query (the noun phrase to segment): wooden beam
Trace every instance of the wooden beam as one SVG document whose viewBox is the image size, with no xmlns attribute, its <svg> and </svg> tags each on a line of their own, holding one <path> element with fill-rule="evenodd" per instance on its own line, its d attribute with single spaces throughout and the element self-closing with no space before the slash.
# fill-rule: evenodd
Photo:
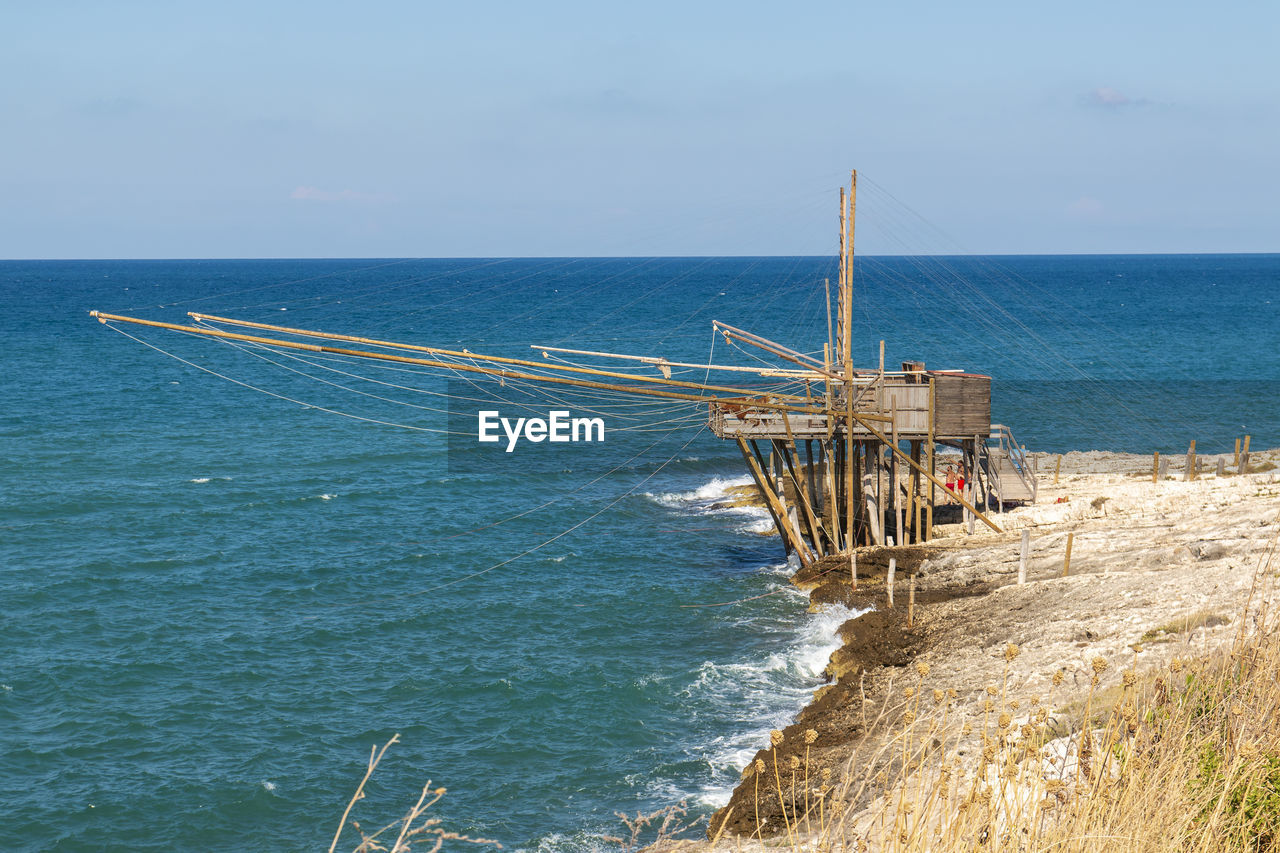
<svg viewBox="0 0 1280 853">
<path fill-rule="evenodd" d="M 162 322 L 92 311 L 90 315 L 103 323 L 122 322 L 216 338 L 240 341 L 293 350 L 334 354 L 404 364 L 412 364 L 451 371 L 487 375 L 500 378 L 621 392 L 645 396 L 702 403 L 728 403 L 778 411 L 828 414 L 825 409 L 773 402 L 760 398 L 707 396 L 636 386 L 630 386 L 557 376 L 550 376 L 463 363 L 447 362 L 371 351 L 357 350 L 228 332 L 220 330 Z M 467 358 L 490 360 L 477 354 L 469 354 Z M 648 377 L 647 382 L 666 382 Z"/>
<path fill-rule="evenodd" d="M 776 517 L 779 531 L 785 531 L 784 539 L 789 539 L 802 564 L 808 566 L 814 562 L 814 558 L 806 546 L 799 532 L 792 525 L 784 503 L 780 501 L 757 459 L 760 455 L 758 448 L 752 445 L 755 456 L 748 454 L 745 440 L 738 438 L 738 444 L 752 470 L 758 484 L 763 484 L 762 493 L 771 506 Z"/>
<path fill-rule="evenodd" d="M 702 370 L 749 373 L 774 378 L 810 379 L 821 374 L 821 371 L 727 365 L 670 361 L 662 357 L 645 356 L 598 351 L 582 350 L 536 344 L 530 344 L 529 348 L 547 353 L 554 352 L 568 354 L 636 361 L 660 367 L 683 367 Z M 534 362 L 540 366 L 557 367 L 557 365 Z"/>
<path fill-rule="evenodd" d="M 793 550 L 789 536 L 789 527 L 784 526 L 778 515 L 772 495 L 772 488 L 768 485 L 751 452 L 748 448 L 745 440 L 738 438 L 737 443 L 754 481 L 758 491 L 765 502 L 768 511 L 783 542 L 785 552 L 789 554 Z"/>
<path fill-rule="evenodd" d="M 726 393 L 750 395 L 759 393 L 755 390 L 731 386 L 721 386 L 627 373 L 609 371 L 572 365 L 565 365 L 506 357 L 484 355 L 476 353 L 355 336 L 346 335 L 240 320 L 188 311 L 188 315 L 196 322 L 208 321 L 228 325 L 300 336 L 389 348 L 440 356 L 539 369 L 546 369 L 618 379 L 625 379 L 671 387 L 722 391 Z"/>
</svg>

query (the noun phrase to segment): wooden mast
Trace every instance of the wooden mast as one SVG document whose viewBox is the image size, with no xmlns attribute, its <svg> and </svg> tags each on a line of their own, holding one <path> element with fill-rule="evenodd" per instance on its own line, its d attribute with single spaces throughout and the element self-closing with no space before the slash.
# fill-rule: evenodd
<svg viewBox="0 0 1280 853">
<path fill-rule="evenodd" d="M 841 191 L 842 242 L 840 303 L 841 351 L 846 407 L 845 463 L 846 527 L 846 544 L 849 554 L 851 576 L 856 587 L 855 530 L 854 526 L 855 508 L 854 461 L 854 391 L 851 342 L 852 310 L 852 273 L 854 222 L 856 207 L 856 171 L 852 171 L 847 206 L 843 187 Z"/>
</svg>

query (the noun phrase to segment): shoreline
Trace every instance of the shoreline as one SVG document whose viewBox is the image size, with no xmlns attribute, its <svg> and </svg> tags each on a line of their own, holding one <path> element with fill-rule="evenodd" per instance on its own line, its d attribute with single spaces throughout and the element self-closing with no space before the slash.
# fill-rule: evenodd
<svg viewBox="0 0 1280 853">
<path fill-rule="evenodd" d="M 1249 474 L 1218 477 L 1211 468 L 1184 483 L 1180 464 L 1161 482 L 1153 484 L 1151 455 L 1087 451 L 1064 453 L 1055 486 L 1055 454 L 1039 454 L 1040 501 L 995 515 L 1004 532 L 966 534 L 960 524 L 937 525 L 938 538 L 921 546 L 859 549 L 857 591 L 851 587 L 846 560 L 834 558 L 794 574 L 791 582 L 809 594 L 812 610 L 836 603 L 873 610 L 844 623 L 837 632 L 842 642 L 827 664 L 827 679 L 793 721 L 755 754 L 727 805 L 711 816 L 709 836 L 771 838 L 787 832 L 785 813 L 803 813 L 814 785 L 837 777 L 852 763 L 889 765 L 884 748 L 901 719 L 913 685 L 951 697 L 952 719 L 981 721 L 989 688 L 1052 706 L 1055 686 L 1064 682 L 1068 688 L 1088 680 L 1092 660 L 1100 656 L 1116 663 L 1101 681 L 1103 690 L 1119 682 L 1121 664 L 1148 670 L 1178 655 L 1205 655 L 1231 640 L 1259 557 L 1275 532 L 1280 493 L 1280 448 L 1252 453 Z M 896 607 L 889 610 L 883 577 L 890 556 L 897 561 Z M 1031 536 L 1026 584 L 1017 584 L 1022 531 Z M 779 797 L 774 780 L 788 778 L 800 766 L 806 778 Z M 907 578 L 916 579 L 914 622 L 906 625 Z M 1062 576 L 1068 533 L 1073 543 L 1068 575 Z M 869 805 L 864 799 L 839 805 L 854 812 Z M 1213 465 L 1220 456 L 1206 456 L 1199 461 Z M 1016 660 L 1005 656 L 1012 643 Z"/>
</svg>

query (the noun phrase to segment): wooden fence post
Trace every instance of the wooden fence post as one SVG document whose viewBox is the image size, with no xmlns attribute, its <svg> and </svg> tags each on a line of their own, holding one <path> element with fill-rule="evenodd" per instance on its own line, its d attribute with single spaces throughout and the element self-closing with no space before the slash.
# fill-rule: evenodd
<svg viewBox="0 0 1280 853">
<path fill-rule="evenodd" d="M 1069 569 L 1073 545 L 1074 533 L 1068 533 L 1067 536 L 1064 561 L 1062 573 L 1061 577 L 1067 577 L 1069 573 Z"/>
<path fill-rule="evenodd" d="M 909 585 L 909 596 L 907 624 L 908 628 L 913 627 L 915 598 L 915 587 L 916 581 L 914 573 L 910 578 Z"/>
<path fill-rule="evenodd" d="M 1029 530 L 1024 529 L 1022 533 L 1018 575 L 1018 584 L 1026 584 L 1027 564 L 1029 554 L 1030 534 Z"/>
<path fill-rule="evenodd" d="M 1186 458 L 1186 469 L 1184 473 L 1184 481 L 1195 481 L 1196 455 L 1196 440 L 1191 440 L 1188 452 Z"/>
<path fill-rule="evenodd" d="M 1158 477 L 1160 457 L 1159 451 L 1155 451 L 1153 461 L 1152 477 L 1153 483 L 1158 483 Z"/>
</svg>

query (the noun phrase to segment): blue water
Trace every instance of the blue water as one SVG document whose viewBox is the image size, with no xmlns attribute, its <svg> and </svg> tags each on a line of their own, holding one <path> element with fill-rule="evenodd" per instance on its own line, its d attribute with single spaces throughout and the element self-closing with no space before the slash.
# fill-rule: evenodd
<svg viewBox="0 0 1280 853">
<path fill-rule="evenodd" d="M 602 443 L 483 458 L 446 440 L 449 385 L 410 369 L 382 370 L 309 356 L 307 363 L 167 332 L 126 328 L 137 342 L 89 319 L 89 308 L 178 322 L 190 311 L 539 359 L 530 343 L 707 359 L 713 317 L 816 352 L 826 331 L 822 278 L 836 275 L 828 258 L 352 261 L 152 261 L 0 262 L 0 330 L 4 334 L 0 452 L 0 850 L 324 850 L 373 744 L 401 733 L 355 814 L 367 825 L 396 818 L 429 779 L 450 791 L 434 810 L 450 829 L 497 838 L 509 849 L 586 851 L 619 828 L 615 815 L 687 800 L 695 817 L 724 802 L 744 761 L 814 690 L 842 612 L 807 614 L 805 598 L 785 588 L 786 567 L 757 514 L 711 508 L 727 483 L 743 482 L 736 450 L 706 433 L 697 407 L 672 402 L 610 412 L 619 428 Z M 884 337 L 890 366 L 905 359 L 993 374 L 993 413 L 1030 448 L 1181 452 L 1192 438 L 1203 452 L 1225 451 L 1246 432 L 1256 447 L 1280 446 L 1280 255 L 859 259 L 856 358 L 870 367 Z M 717 340 L 716 360 L 753 363 Z"/>
</svg>

